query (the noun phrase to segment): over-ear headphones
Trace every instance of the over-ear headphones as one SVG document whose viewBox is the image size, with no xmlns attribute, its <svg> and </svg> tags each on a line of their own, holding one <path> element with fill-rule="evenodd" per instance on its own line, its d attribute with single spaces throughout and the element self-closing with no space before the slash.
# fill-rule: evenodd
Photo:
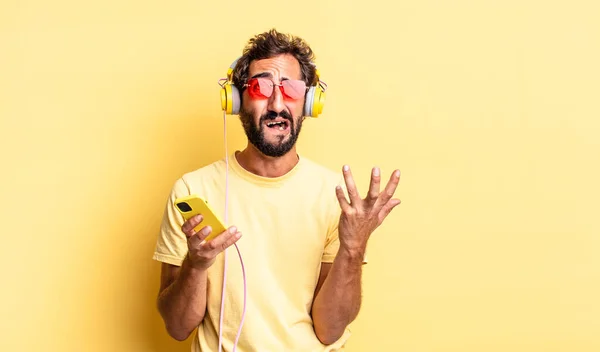
<svg viewBox="0 0 600 352">
<path fill-rule="evenodd" d="M 221 100 L 221 107 L 228 115 L 235 115 L 239 114 L 241 103 L 241 99 L 238 87 L 233 84 L 233 72 L 239 58 L 238 57 L 230 66 L 227 72 L 227 78 L 219 81 L 221 88 L 220 94 Z M 310 86 L 305 95 L 305 101 L 303 113 L 303 116 L 306 116 L 316 118 L 322 113 L 325 101 L 325 90 L 327 89 L 327 85 L 319 79 L 319 72 L 317 68 L 316 73 L 317 84 L 314 86 Z"/>
</svg>

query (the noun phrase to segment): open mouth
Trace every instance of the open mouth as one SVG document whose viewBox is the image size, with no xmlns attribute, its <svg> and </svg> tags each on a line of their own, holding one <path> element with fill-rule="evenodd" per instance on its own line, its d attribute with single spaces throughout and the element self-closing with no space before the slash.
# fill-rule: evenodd
<svg viewBox="0 0 600 352">
<path fill-rule="evenodd" d="M 288 129 L 289 125 L 288 121 L 284 120 L 279 120 L 281 121 L 271 121 L 266 123 L 266 126 L 269 128 L 282 131 Z"/>
</svg>

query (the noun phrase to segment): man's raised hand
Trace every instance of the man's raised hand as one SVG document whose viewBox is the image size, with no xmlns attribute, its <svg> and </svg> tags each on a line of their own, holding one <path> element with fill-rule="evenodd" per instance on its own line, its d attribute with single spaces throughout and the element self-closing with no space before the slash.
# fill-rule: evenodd
<svg viewBox="0 0 600 352">
<path fill-rule="evenodd" d="M 353 178 L 349 166 L 344 166 L 343 173 L 349 200 L 347 200 L 341 186 L 336 187 L 336 193 L 341 209 L 341 213 L 339 225 L 339 232 L 340 248 L 353 252 L 364 253 L 369 237 L 376 228 L 379 227 L 394 207 L 400 204 L 400 200 L 393 197 L 400 179 L 400 170 L 394 170 L 384 190 L 380 193 L 380 184 L 381 178 L 379 168 L 372 168 L 370 185 L 367 196 L 363 199 L 361 198 Z"/>
</svg>

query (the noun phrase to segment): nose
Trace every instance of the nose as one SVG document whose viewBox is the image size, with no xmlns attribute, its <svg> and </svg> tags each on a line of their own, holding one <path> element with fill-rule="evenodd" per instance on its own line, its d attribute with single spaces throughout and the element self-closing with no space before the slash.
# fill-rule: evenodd
<svg viewBox="0 0 600 352">
<path fill-rule="evenodd" d="M 275 112 L 279 114 L 281 112 L 285 109 L 284 101 L 283 100 L 283 96 L 279 86 L 273 86 L 274 90 L 273 93 L 269 99 L 268 104 L 268 109 Z"/>
</svg>

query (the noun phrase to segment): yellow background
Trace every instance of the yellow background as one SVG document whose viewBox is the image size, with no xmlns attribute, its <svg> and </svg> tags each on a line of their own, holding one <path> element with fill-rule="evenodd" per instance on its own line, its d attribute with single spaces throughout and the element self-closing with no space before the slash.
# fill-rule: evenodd
<svg viewBox="0 0 600 352">
<path fill-rule="evenodd" d="M 364 195 L 371 166 L 379 165 L 387 177 L 395 167 L 403 171 L 398 194 L 403 202 L 370 240 L 370 262 L 364 272 L 364 304 L 347 350 L 362 351 L 600 351 L 600 228 L 598 218 L 600 147 L 600 6 L 597 1 L 359 1 L 92 1 L 9 1 L 0 4 L 0 75 L 2 231 L 0 261 L 2 270 L 0 346 L 1 351 L 188 351 L 190 340 L 182 344 L 168 338 L 154 306 L 159 280 L 159 265 L 151 259 L 164 202 L 176 177 L 223 156 L 223 131 L 217 83 L 250 36 L 273 27 L 305 37 L 316 52 L 318 65 L 329 88 L 323 118 L 306 122 L 299 146 L 302 154 L 334 169 L 350 163 Z M 227 122 L 230 150 L 245 147 L 245 137 L 236 116 Z"/>
</svg>

